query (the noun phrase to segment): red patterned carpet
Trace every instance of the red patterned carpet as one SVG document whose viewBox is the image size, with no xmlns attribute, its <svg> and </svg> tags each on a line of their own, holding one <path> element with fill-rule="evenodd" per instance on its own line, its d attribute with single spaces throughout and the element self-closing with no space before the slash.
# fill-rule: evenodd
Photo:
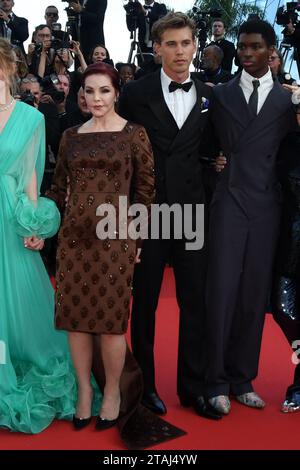
<svg viewBox="0 0 300 470">
<path fill-rule="evenodd" d="M 233 402 L 231 414 L 219 422 L 211 421 L 199 417 L 189 409 L 181 408 L 176 397 L 176 368 L 178 321 L 178 311 L 174 295 L 174 282 L 171 270 L 167 268 L 157 318 L 156 356 L 157 360 L 157 384 L 160 395 L 166 402 L 168 409 L 167 420 L 187 431 L 187 435 L 158 447 L 154 449 L 208 450 L 241 449 L 300 449 L 299 435 L 300 413 L 292 415 L 285 415 L 280 412 L 280 405 L 287 385 L 291 382 L 293 367 L 290 360 L 291 354 L 288 346 L 280 330 L 269 315 L 266 322 L 261 356 L 259 377 L 256 382 L 256 389 L 268 403 L 265 411 L 253 410 Z M 94 431 L 92 425 L 85 430 L 78 432 L 73 431 L 71 424 L 64 422 L 55 422 L 41 434 L 34 436 L 10 433 L 4 430 L 0 431 L 0 449 L 36 449 L 53 449 L 120 450 L 124 448 L 115 428 L 101 433 Z"/>
</svg>

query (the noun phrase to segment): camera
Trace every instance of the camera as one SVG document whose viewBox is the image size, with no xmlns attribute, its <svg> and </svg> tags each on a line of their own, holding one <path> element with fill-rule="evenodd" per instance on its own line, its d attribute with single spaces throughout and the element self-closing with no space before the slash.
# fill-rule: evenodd
<svg viewBox="0 0 300 470">
<path fill-rule="evenodd" d="M 216 9 L 207 11 L 201 11 L 200 7 L 194 6 L 192 9 L 192 18 L 195 22 L 198 29 L 208 29 L 209 25 L 209 21 L 210 19 L 219 18 L 223 15 L 222 14 L 221 10 Z"/>
<path fill-rule="evenodd" d="M 36 43 L 35 46 L 34 50 L 36 53 L 37 54 L 41 54 L 41 53 L 43 49 L 43 44 L 41 43 Z"/>
<path fill-rule="evenodd" d="M 219 18 L 222 16 L 222 11 L 217 9 L 206 11 L 201 11 L 200 7 L 195 6 L 192 8 L 192 12 L 191 17 L 194 21 L 198 30 L 198 37 L 201 42 L 205 43 L 207 40 L 209 27 L 210 25 L 210 19 Z"/>
<path fill-rule="evenodd" d="M 141 11 L 141 4 L 136 0 L 131 1 L 129 0 L 129 1 L 125 6 L 124 4 L 124 8 L 127 14 L 133 16 L 137 16 Z"/>
<path fill-rule="evenodd" d="M 27 90 L 22 93 L 21 92 L 20 99 L 21 101 L 26 104 L 34 107 L 36 102 L 35 98 L 31 91 L 29 90 Z"/>
<path fill-rule="evenodd" d="M 61 49 L 71 49 L 73 46 L 72 42 L 68 41 L 64 41 L 60 39 L 52 39 L 50 47 L 51 48 L 56 52 Z M 39 54 L 42 52 L 43 48 L 43 44 L 41 43 L 36 43 L 35 46 L 35 51 L 38 55 Z"/>
<path fill-rule="evenodd" d="M 41 86 L 43 90 L 43 93 L 49 95 L 53 100 L 55 104 L 60 104 L 64 102 L 65 98 L 65 94 L 64 92 L 57 89 L 56 87 L 60 82 L 58 76 L 55 74 L 51 74 L 51 75 L 44 77 L 42 81 L 41 82 Z"/>
<path fill-rule="evenodd" d="M 57 51 L 61 49 L 71 49 L 73 46 L 72 42 L 68 41 L 64 41 L 60 39 L 53 39 L 51 43 L 51 47 L 55 50 L 53 51 Z"/>
<path fill-rule="evenodd" d="M 297 11 L 300 11 L 300 3 L 298 2 L 288 2 L 286 5 L 286 9 L 283 5 L 277 10 L 276 15 L 276 23 L 281 26 L 286 26 L 291 22 L 294 24 L 298 22 L 298 15 Z"/>
</svg>

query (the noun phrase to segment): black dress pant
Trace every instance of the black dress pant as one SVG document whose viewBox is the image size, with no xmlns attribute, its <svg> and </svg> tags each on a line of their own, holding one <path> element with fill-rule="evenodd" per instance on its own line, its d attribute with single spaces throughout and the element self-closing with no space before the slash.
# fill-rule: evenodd
<svg viewBox="0 0 300 470">
<path fill-rule="evenodd" d="M 141 258 L 142 262 L 136 266 L 133 285 L 133 303 L 131 325 L 131 336 L 133 352 L 143 372 L 145 392 L 155 391 L 154 341 L 155 331 L 155 317 L 166 263 L 170 260 L 174 270 L 176 285 L 176 296 L 180 311 L 177 387 L 178 395 L 197 396 L 203 393 L 203 377 L 205 361 L 203 354 L 204 318 L 204 305 L 206 266 L 206 248 L 195 251 L 187 251 L 185 246 L 186 240 L 144 240 Z"/>
</svg>

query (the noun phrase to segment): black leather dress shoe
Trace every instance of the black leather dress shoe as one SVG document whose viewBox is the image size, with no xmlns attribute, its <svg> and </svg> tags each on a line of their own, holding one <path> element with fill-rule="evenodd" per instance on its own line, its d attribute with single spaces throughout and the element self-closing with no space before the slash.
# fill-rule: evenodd
<svg viewBox="0 0 300 470">
<path fill-rule="evenodd" d="M 78 418 L 75 416 L 73 416 L 73 425 L 76 430 L 80 430 L 84 428 L 88 425 L 90 424 L 92 417 L 86 418 Z"/>
<path fill-rule="evenodd" d="M 212 405 L 210 405 L 208 401 L 201 396 L 195 397 L 196 398 L 191 398 L 184 396 L 179 396 L 180 402 L 183 407 L 187 407 L 192 406 L 197 414 L 200 416 L 210 419 L 217 420 L 222 419 L 223 415 L 216 410 Z"/>
<path fill-rule="evenodd" d="M 167 413 L 167 409 L 164 403 L 160 398 L 156 392 L 153 392 L 149 393 L 144 393 L 141 403 L 144 406 L 151 411 L 159 415 L 164 415 Z"/>
<path fill-rule="evenodd" d="M 96 430 L 105 430 L 110 428 L 116 425 L 118 420 L 118 418 L 113 420 L 108 420 L 99 416 L 97 416 L 96 423 Z"/>
</svg>

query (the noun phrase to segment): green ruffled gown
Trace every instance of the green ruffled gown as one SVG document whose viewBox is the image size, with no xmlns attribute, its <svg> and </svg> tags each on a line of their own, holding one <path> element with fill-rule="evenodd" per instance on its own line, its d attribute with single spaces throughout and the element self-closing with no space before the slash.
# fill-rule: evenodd
<svg viewBox="0 0 300 470">
<path fill-rule="evenodd" d="M 57 332 L 54 327 L 54 292 L 39 253 L 24 248 L 23 237 L 35 234 L 42 238 L 52 237 L 57 231 L 60 223 L 60 216 L 54 201 L 41 197 L 34 206 L 27 198 L 26 189 L 35 168 L 40 189 L 44 169 L 45 143 L 44 118 L 37 110 L 21 102 L 17 102 L 7 123 L 0 136 L 0 426 L 15 431 L 27 433 L 38 433 L 47 427 L 54 419 L 71 419 L 75 411 L 77 392 L 75 376 L 68 351 L 67 337 L 64 332 Z M 99 392 L 95 390 L 94 415 L 99 409 Z"/>
</svg>

